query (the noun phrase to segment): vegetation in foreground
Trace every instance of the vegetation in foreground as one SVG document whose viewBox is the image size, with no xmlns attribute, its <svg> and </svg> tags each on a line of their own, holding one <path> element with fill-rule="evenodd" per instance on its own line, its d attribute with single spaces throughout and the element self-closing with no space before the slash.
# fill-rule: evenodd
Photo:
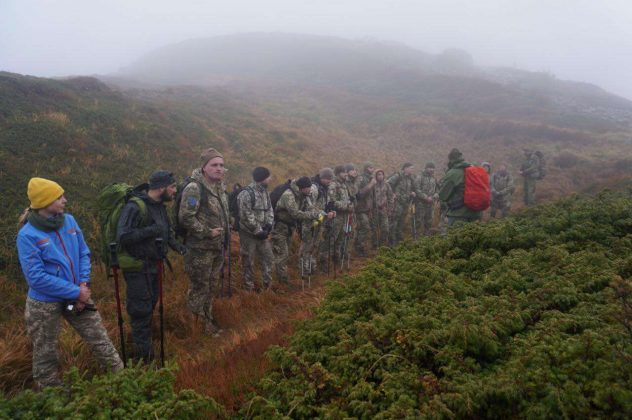
<svg viewBox="0 0 632 420">
<path fill-rule="evenodd" d="M 173 386 L 175 378 L 174 371 L 170 368 L 155 370 L 151 368 L 131 367 L 119 373 L 97 376 L 89 380 L 83 378 L 75 367 L 65 375 L 63 386 L 46 388 L 43 392 L 38 393 L 27 391 L 10 400 L 0 398 L 0 418 L 15 419 L 58 418 L 101 418 L 105 419 L 156 418 L 194 419 L 222 415 L 223 409 L 211 399 L 200 395 L 190 390 L 175 392 Z"/>
<path fill-rule="evenodd" d="M 244 406 L 241 413 L 244 417 L 339 418 L 465 417 L 502 418 L 586 418 L 590 417 L 631 418 L 632 408 L 632 198 L 604 192 L 596 198 L 569 197 L 556 204 L 532 209 L 514 218 L 482 224 L 473 224 L 457 229 L 444 238 L 433 238 L 384 252 L 360 274 L 333 284 L 319 311 L 296 332 L 287 348 L 274 347 L 268 352 L 277 367 L 260 382 L 261 393 Z"/>
</svg>

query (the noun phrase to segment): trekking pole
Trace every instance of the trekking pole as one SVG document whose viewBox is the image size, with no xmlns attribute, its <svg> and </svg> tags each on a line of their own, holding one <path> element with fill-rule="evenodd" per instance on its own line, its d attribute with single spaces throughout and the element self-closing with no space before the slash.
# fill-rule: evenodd
<svg viewBox="0 0 632 420">
<path fill-rule="evenodd" d="M 312 265 L 312 256 L 311 251 L 310 254 L 308 256 L 309 260 L 308 261 L 308 288 L 312 289 L 311 288 L 311 283 Z"/>
<path fill-rule="evenodd" d="M 301 273 L 302 290 L 304 293 L 305 288 L 304 275 L 304 259 L 301 257 L 299 260 Z"/>
<path fill-rule="evenodd" d="M 226 256 L 226 250 L 225 241 L 224 239 L 222 246 L 222 261 L 220 269 L 220 298 L 224 298 L 224 281 L 225 275 L 224 268 L 225 270 L 224 263 Z"/>
<path fill-rule="evenodd" d="M 115 289 L 115 295 L 117 307 L 118 323 L 120 339 L 121 349 L 121 353 L 124 367 L 126 367 L 126 353 L 125 349 L 124 326 L 124 322 L 122 314 L 122 307 L 120 298 L 119 287 L 119 281 L 118 272 L 119 268 L 116 251 L 118 245 L 114 242 L 109 244 L 110 254 L 110 266 L 112 270 L 112 275 L 114 279 Z"/>
<path fill-rule="evenodd" d="M 163 295 L 164 256 L 163 251 L 163 238 L 155 238 L 155 244 L 158 251 L 159 259 L 157 263 L 158 275 L 159 297 L 159 309 L 160 331 L 160 351 L 161 367 L 165 366 L 164 336 L 164 318 Z"/>
<path fill-rule="evenodd" d="M 349 239 L 352 235 L 353 231 L 353 225 L 355 221 L 354 218 L 354 214 L 355 213 L 351 212 L 348 217 L 348 237 Z M 347 269 L 349 272 L 350 268 L 350 254 L 348 250 L 349 244 L 349 240 L 348 238 L 346 246 L 347 256 Z"/>
<path fill-rule="evenodd" d="M 227 258 L 228 264 L 228 295 L 230 299 L 232 296 L 232 287 L 231 280 L 232 276 L 231 259 L 231 239 L 230 226 L 228 226 L 226 230 L 226 249 L 228 254 Z"/>
</svg>

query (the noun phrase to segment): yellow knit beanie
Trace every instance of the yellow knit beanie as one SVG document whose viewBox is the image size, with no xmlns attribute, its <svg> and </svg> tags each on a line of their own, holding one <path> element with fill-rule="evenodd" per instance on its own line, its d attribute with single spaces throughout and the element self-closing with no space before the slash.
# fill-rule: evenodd
<svg viewBox="0 0 632 420">
<path fill-rule="evenodd" d="M 29 180 L 27 194 L 31 203 L 30 206 L 33 209 L 41 209 L 46 207 L 58 199 L 64 194 L 64 190 L 60 185 L 53 181 L 38 177 L 34 177 Z"/>
</svg>

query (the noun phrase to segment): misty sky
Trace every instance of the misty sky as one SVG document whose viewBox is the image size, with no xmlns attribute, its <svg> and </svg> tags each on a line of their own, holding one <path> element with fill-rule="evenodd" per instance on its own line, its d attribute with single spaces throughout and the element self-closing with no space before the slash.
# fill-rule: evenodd
<svg viewBox="0 0 632 420">
<path fill-rule="evenodd" d="M 453 47 L 469 50 L 478 65 L 500 65 L 553 73 L 559 78 L 595 83 L 612 92 L 632 99 L 632 0 L 381 0 L 29 0 L 0 0 L 0 70 L 43 76 L 112 73 L 154 48 L 187 39 L 244 32 L 287 32 L 399 41 L 432 54 Z"/>
</svg>

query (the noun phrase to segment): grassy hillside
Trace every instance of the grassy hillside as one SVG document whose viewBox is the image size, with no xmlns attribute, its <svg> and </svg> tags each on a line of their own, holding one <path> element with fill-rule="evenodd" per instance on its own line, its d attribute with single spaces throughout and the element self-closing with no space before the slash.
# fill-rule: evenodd
<svg viewBox="0 0 632 420">
<path fill-rule="evenodd" d="M 454 231 L 444 238 L 432 238 L 384 252 L 358 275 L 330 284 L 327 297 L 312 319 L 303 323 L 286 348 L 274 347 L 268 352 L 277 367 L 260 383 L 261 391 L 240 412 L 246 417 L 288 418 L 527 418 L 629 418 L 632 414 L 632 271 L 632 200 L 629 195 L 604 193 L 595 198 L 570 197 L 555 204 L 529 210 L 512 219 L 484 224 L 473 224 Z"/>
<path fill-rule="evenodd" d="M 171 87 L 158 90 L 115 90 L 92 78 L 53 80 L 0 73 L 0 185 L 8 203 L 0 209 L 0 270 L 8 270 L 17 277 L 14 247 L 15 221 L 27 204 L 25 193 L 27 181 L 32 175 L 57 179 L 67 189 L 71 212 L 78 216 L 93 245 L 96 237 L 92 206 L 98 190 L 112 181 L 141 182 L 154 168 L 167 168 L 183 178 L 196 164 L 200 150 L 213 145 L 227 157 L 228 182 L 248 182 L 251 168 L 257 165 L 270 166 L 278 183 L 290 176 L 314 173 L 318 168 L 348 162 L 359 164 L 368 159 L 390 172 L 397 170 L 404 160 L 421 166 L 431 160 L 445 166 L 445 156 L 452 147 L 460 147 L 471 162 L 491 161 L 495 165 L 506 161 L 515 175 L 522 158 L 521 148 L 525 146 L 541 148 L 546 154 L 550 164 L 549 176 L 540 186 L 540 199 L 551 199 L 612 177 L 623 178 L 632 172 L 632 165 L 626 157 L 632 153 L 631 133 L 628 129 L 602 123 L 585 126 L 586 121 L 557 125 L 546 121 L 508 118 L 500 108 L 471 114 L 458 107 L 450 111 L 424 108 L 392 96 L 319 87 L 248 84 L 230 88 Z M 477 101 L 480 92 L 463 90 L 465 101 Z"/>
</svg>

